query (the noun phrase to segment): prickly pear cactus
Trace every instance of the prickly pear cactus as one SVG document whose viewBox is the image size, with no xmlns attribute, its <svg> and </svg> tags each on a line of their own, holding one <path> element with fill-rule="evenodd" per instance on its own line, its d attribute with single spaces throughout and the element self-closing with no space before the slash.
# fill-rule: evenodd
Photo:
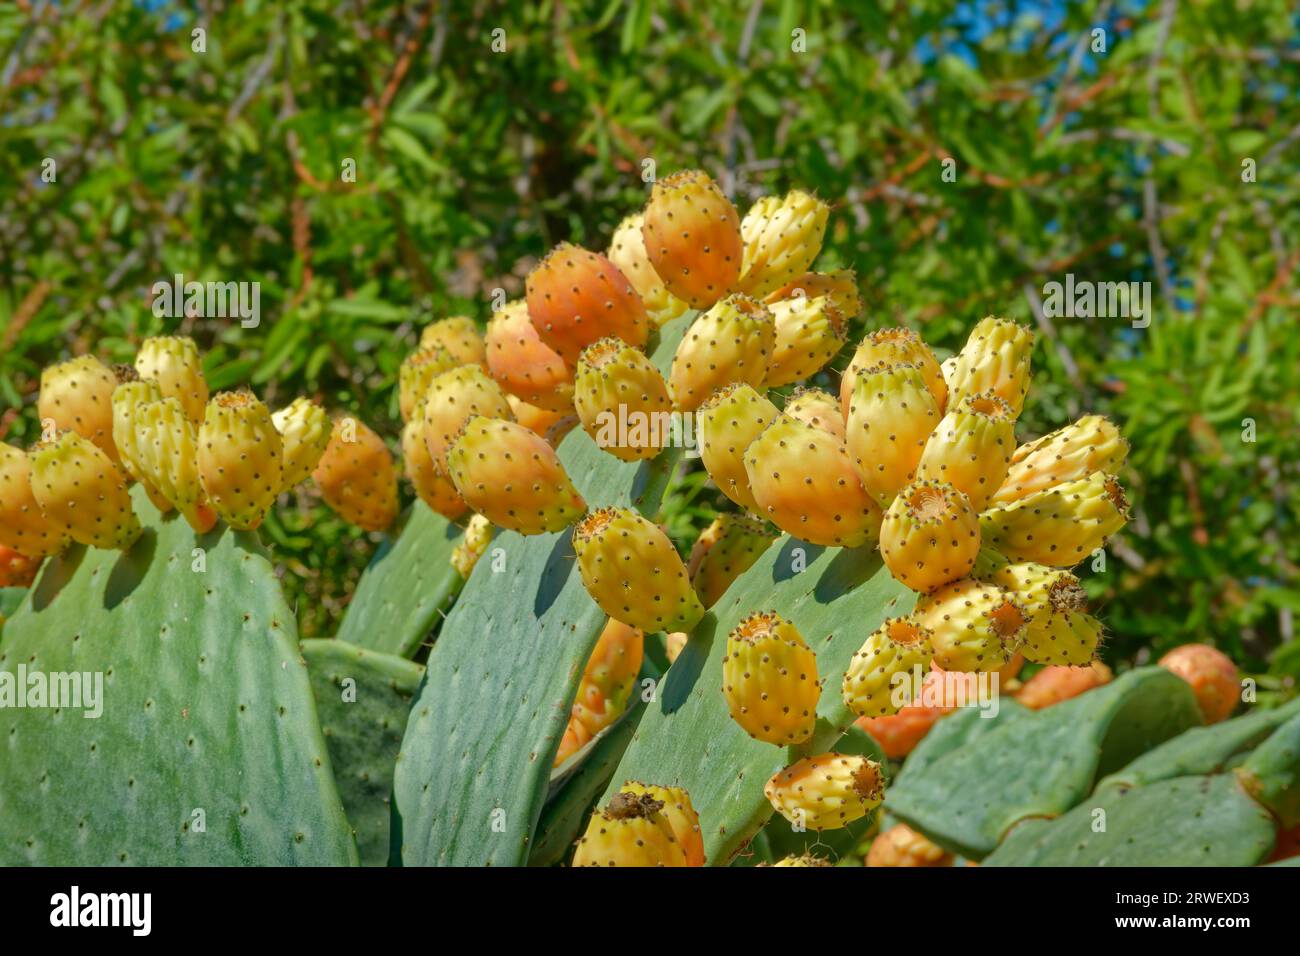
<svg viewBox="0 0 1300 956">
<path fill-rule="evenodd" d="M 1252 753 L 1236 772 L 1240 785 L 1277 818 L 1283 828 L 1290 829 L 1300 825 L 1300 716 L 1295 716 L 1280 726 L 1262 743 Z"/>
</svg>

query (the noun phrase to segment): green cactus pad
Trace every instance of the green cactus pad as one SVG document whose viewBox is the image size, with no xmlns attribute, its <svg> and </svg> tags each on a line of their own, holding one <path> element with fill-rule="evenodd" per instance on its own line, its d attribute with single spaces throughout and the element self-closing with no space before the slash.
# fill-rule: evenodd
<svg viewBox="0 0 1300 956">
<path fill-rule="evenodd" d="M 1237 778 L 1245 789 L 1276 816 L 1285 830 L 1300 826 L 1300 716 L 1295 716 L 1282 725 L 1253 751 L 1250 757 L 1236 771 Z"/>
<path fill-rule="evenodd" d="M 982 861 L 985 866 L 1253 866 L 1265 860 L 1274 846 L 1275 828 L 1269 814 L 1244 792 L 1232 775 L 1180 777 L 1140 787 L 1108 787 L 1055 820 L 1028 820 L 1011 831 L 1004 844 Z M 1096 831 L 1104 818 L 1104 832 Z"/>
<path fill-rule="evenodd" d="M 999 699 L 999 711 L 996 717 L 983 717 L 977 708 L 961 708 L 939 719 L 906 759 L 896 781 L 921 775 L 933 764 L 949 753 L 971 745 L 982 736 L 1034 713 L 1013 699 Z"/>
<path fill-rule="evenodd" d="M 6 628 L 0 647 L 0 671 L 86 672 L 103 674 L 103 714 L 94 720 L 73 709 L 0 709 L 0 865 L 345 865 L 358 859 L 321 733 L 305 666 L 299 656 L 295 621 L 256 535 L 224 528 L 197 537 L 177 515 L 163 519 L 137 488 L 133 500 L 146 530 L 128 554 L 76 546 L 51 560 Z M 195 572 L 196 548 L 202 548 L 207 571 Z"/>
<path fill-rule="evenodd" d="M 383 866 L 389 859 L 392 776 L 411 700 L 417 689 L 425 668 L 400 657 L 375 652 L 338 640 L 307 640 L 300 647 L 306 660 L 323 734 L 328 747 L 343 805 L 352 824 L 362 865 Z"/>
<path fill-rule="evenodd" d="M 11 588 L 0 588 L 0 627 L 4 626 L 2 621 L 13 615 L 27 594 L 27 588 L 9 587 Z"/>
</svg>

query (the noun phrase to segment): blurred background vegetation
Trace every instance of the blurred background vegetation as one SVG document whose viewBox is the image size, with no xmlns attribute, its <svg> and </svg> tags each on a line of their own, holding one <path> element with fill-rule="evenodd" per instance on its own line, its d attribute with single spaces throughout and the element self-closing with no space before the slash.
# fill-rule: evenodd
<svg viewBox="0 0 1300 956">
<path fill-rule="evenodd" d="M 673 0 L 555 0 L 533 4 L 297 0 L 293 3 L 15 2 L 0 11 L 0 438 L 23 445 L 35 439 L 39 369 L 73 353 L 127 361 L 142 336 L 173 331 L 199 340 L 214 389 L 248 381 L 272 407 L 304 393 L 360 415 L 397 446 L 396 369 L 427 321 L 458 313 L 486 320 L 493 288 L 518 296 L 528 267 L 563 238 L 602 250 L 619 220 L 646 200 L 643 167 L 708 169 L 744 210 L 760 194 L 803 186 L 836 204 L 822 266 L 856 268 L 867 306 L 855 333 L 894 323 L 918 328 L 943 356 L 960 347 L 973 321 L 992 312 L 1037 324 L 1036 380 L 1020 429 L 1026 441 L 1092 410 L 1114 416 L 1134 446 L 1127 474 L 1135 515 L 1101 570 L 1081 569 L 1110 629 L 1107 659 L 1139 660 L 1185 641 L 1211 641 L 1282 688 L 1300 671 L 1294 627 L 1300 554 L 1300 202 L 1300 17 L 1290 0 L 1100 3 L 754 0 L 720 5 Z M 329 634 L 375 541 L 336 519 L 306 487 L 267 524 L 306 636 Z M 1044 284 L 1071 274 L 1090 281 L 1151 281 L 1156 315 L 1146 330 L 1119 319 L 1047 319 L 1037 305 Z M 179 273 L 189 279 L 261 283 L 261 326 L 210 318 L 156 319 L 149 308 L 151 285 Z M 662 516 L 683 548 L 719 502 L 699 471 L 681 474 Z"/>
</svg>

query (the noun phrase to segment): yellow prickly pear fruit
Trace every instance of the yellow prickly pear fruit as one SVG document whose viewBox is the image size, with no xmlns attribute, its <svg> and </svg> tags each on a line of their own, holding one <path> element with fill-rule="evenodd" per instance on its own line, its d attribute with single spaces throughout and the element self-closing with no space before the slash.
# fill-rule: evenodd
<svg viewBox="0 0 1300 956">
<path fill-rule="evenodd" d="M 939 408 L 926 384 L 920 368 L 910 362 L 890 365 L 878 365 L 864 370 L 857 376 L 846 420 L 846 450 L 855 464 L 863 484 L 882 507 L 887 506 L 898 492 L 913 480 L 927 441 L 940 420 Z"/>
<path fill-rule="evenodd" d="M 784 409 L 786 414 L 796 419 L 825 431 L 843 443 L 845 437 L 845 425 L 837 402 L 829 393 L 821 389 L 800 387 L 794 391 Z"/>
<path fill-rule="evenodd" d="M 1098 471 L 1086 478 L 1057 485 L 982 512 L 980 520 L 984 543 L 1000 552 L 1013 561 L 1030 561 L 1055 567 L 1071 567 L 1105 544 L 1107 539 L 1122 528 L 1127 520 L 1129 504 L 1116 477 Z"/>
<path fill-rule="evenodd" d="M 613 234 L 607 257 L 625 276 L 639 295 L 654 326 L 658 327 L 682 314 L 689 306 L 670 292 L 648 257 L 642 232 L 644 220 L 643 214 L 639 213 L 624 218 Z"/>
<path fill-rule="evenodd" d="M 119 463 L 124 471 L 144 488 L 152 503 L 163 513 L 170 511 L 173 503 L 149 482 L 141 451 L 136 440 L 136 426 L 139 410 L 145 403 L 161 400 L 163 396 L 160 388 L 154 380 L 136 379 L 117 384 L 112 397 L 113 425 L 113 440 L 119 456 Z"/>
<path fill-rule="evenodd" d="M 384 531 L 396 519 L 399 509 L 396 470 L 392 455 L 380 436 L 357 418 L 342 417 L 335 421 L 330 441 L 312 474 L 327 504 L 347 521 L 369 531 Z"/>
<path fill-rule="evenodd" d="M 1006 478 L 990 500 L 993 505 L 1005 504 L 1063 483 L 1085 478 L 1097 471 L 1116 474 L 1127 457 L 1128 443 L 1113 424 L 1102 416 L 1088 415 L 1072 424 L 1016 449 Z"/>
<path fill-rule="evenodd" d="M 968 396 L 992 391 L 1008 403 L 1017 418 L 1021 412 L 1030 382 L 1030 364 L 1035 335 L 1031 330 L 1013 321 L 989 315 L 977 324 L 957 358 L 952 374 L 953 382 L 950 401 L 954 405 Z"/>
<path fill-rule="evenodd" d="M 431 510 L 453 521 L 462 515 L 468 507 L 449 477 L 434 463 L 424 437 L 424 421 L 422 411 L 404 426 L 402 434 L 402 454 L 405 473 L 417 495 Z"/>
<path fill-rule="evenodd" d="M 821 250 L 830 210 L 829 205 L 802 190 L 794 190 L 777 200 L 770 197 L 755 204 L 747 214 L 741 227 L 744 244 L 744 254 L 738 290 L 757 297 L 764 297 L 807 271 Z"/>
<path fill-rule="evenodd" d="M 619 792 L 613 796 L 606 807 L 594 812 L 584 836 L 579 839 L 572 866 L 655 867 L 683 867 L 687 865 L 685 851 L 678 841 L 668 818 L 663 814 L 664 802 L 649 795 Z"/>
<path fill-rule="evenodd" d="M 473 514 L 467 524 L 461 541 L 454 550 L 450 560 L 452 564 L 463 579 L 467 579 L 492 539 L 494 529 L 489 520 L 481 515 Z"/>
<path fill-rule="evenodd" d="M 1015 418 L 1009 405 L 994 393 L 967 396 L 952 406 L 928 439 L 916 470 L 917 478 L 945 481 L 965 494 L 975 511 L 981 511 L 1005 478 L 1015 446 L 1014 430 Z"/>
<path fill-rule="evenodd" d="M 853 657 L 842 681 L 842 693 L 845 704 L 857 716 L 871 718 L 896 714 L 902 707 L 895 702 L 895 683 L 899 675 L 910 675 L 918 666 L 923 673 L 929 670 L 932 653 L 929 630 L 910 617 L 887 618 L 882 625 L 870 635 Z"/>
<path fill-rule="evenodd" d="M 112 395 L 119 381 L 113 370 L 91 355 L 83 355 L 46 368 L 42 371 L 38 404 L 38 415 L 42 421 L 52 420 L 57 431 L 70 430 L 99 447 L 115 463 L 119 460 L 113 437 Z"/>
<path fill-rule="evenodd" d="M 1029 618 L 1021 651 L 1030 662 L 1048 665 L 1085 665 L 1092 661 L 1101 637 L 1102 627 L 1097 619 L 1086 613 L 1087 597 L 1077 577 L 1068 571 L 1033 563 L 1007 563 L 993 574 L 994 582 L 1011 592 L 1024 607 Z"/>
<path fill-rule="evenodd" d="M 573 542 L 583 582 L 590 596 L 610 617 L 649 632 L 692 629 L 703 615 L 704 609 L 690 584 L 685 566 L 665 533 L 656 525 L 633 510 L 625 508 L 601 508 L 590 513 L 574 527 Z"/>
<path fill-rule="evenodd" d="M 905 328 L 885 328 L 868 333 L 858 346 L 841 379 L 840 398 L 842 413 L 847 417 L 854 392 L 855 383 L 860 373 L 869 368 L 904 363 L 915 366 L 933 397 L 938 412 L 942 414 L 948 404 L 948 389 L 942 369 L 934 354 L 915 331 Z"/>
<path fill-rule="evenodd" d="M 689 637 L 687 633 L 678 631 L 670 633 L 666 635 L 666 654 L 670 663 L 674 662 L 688 643 Z"/>
<path fill-rule="evenodd" d="M 866 859 L 866 867 L 900 867 L 907 868 L 952 866 L 952 856 L 918 832 L 901 823 L 889 828 L 874 839 Z"/>
<path fill-rule="evenodd" d="M 197 345 L 188 337 L 163 336 L 144 339 L 138 351 L 135 361 L 135 369 L 141 378 L 157 381 L 163 397 L 177 398 L 186 416 L 197 426 L 203 421 L 209 396 L 209 388 L 206 382 Z"/>
<path fill-rule="evenodd" d="M 671 401 L 662 375 L 645 354 L 613 336 L 590 345 L 580 355 L 574 382 L 574 405 L 583 427 L 601 449 L 626 462 L 652 458 L 669 443 L 671 436 Z"/>
<path fill-rule="evenodd" d="M 67 528 L 61 523 L 53 520 L 43 512 L 33 490 L 31 461 L 25 451 L 0 441 L 0 544 L 24 555 L 35 558 L 56 554 L 69 544 Z"/>
<path fill-rule="evenodd" d="M 764 301 L 769 304 L 802 295 L 811 298 L 824 296 L 830 299 L 831 304 L 846 322 L 858 315 L 862 307 L 856 276 L 852 269 L 842 269 L 824 273 L 809 272 L 795 278 L 766 297 Z"/>
<path fill-rule="evenodd" d="M 930 631 L 934 663 L 945 670 L 968 672 L 997 670 L 1007 663 L 1020 647 L 1029 618 L 1025 607 L 1007 590 L 998 586 L 968 578 L 948 585 L 919 599 L 913 617 Z"/>
<path fill-rule="evenodd" d="M 802 296 L 775 302 L 767 306 L 773 316 L 775 339 L 765 382 L 768 387 L 777 387 L 811 377 L 838 354 L 845 341 L 847 322 L 834 306 L 829 296 L 808 297 Z"/>
<path fill-rule="evenodd" d="M 562 414 L 571 411 L 573 403 L 573 372 L 561 356 L 542 341 L 530 320 L 526 303 L 521 301 L 507 303 L 502 310 L 494 314 L 489 324 L 486 338 L 488 370 L 493 379 L 509 394 L 535 407 Z"/>
<path fill-rule="evenodd" d="M 683 411 L 694 411 L 717 389 L 732 383 L 744 383 L 760 389 L 764 384 L 775 342 L 775 325 L 770 310 L 752 298 L 733 294 L 720 301 L 693 321 L 678 345 L 670 372 L 670 389 L 675 407 Z"/>
<path fill-rule="evenodd" d="M 760 509 L 752 494 L 744 462 L 745 452 L 750 445 L 781 413 L 766 397 L 747 384 L 732 384 L 716 391 L 699 409 L 698 418 L 701 459 L 708 473 L 721 492 L 742 508 L 756 512 Z"/>
<path fill-rule="evenodd" d="M 409 421 L 424 398 L 433 379 L 442 373 L 464 365 L 477 364 L 461 362 L 442 346 L 418 349 L 406 357 L 399 368 L 399 409 L 403 422 Z"/>
<path fill-rule="evenodd" d="M 512 420 L 512 412 L 503 392 L 497 383 L 476 366 L 464 365 L 437 375 L 430 383 L 422 406 L 424 423 L 423 434 L 430 456 L 437 467 L 444 473 L 448 474 L 445 457 L 448 448 L 467 420 L 475 416 Z"/>
<path fill-rule="evenodd" d="M 65 529 L 69 537 L 79 543 L 106 549 L 127 550 L 140 535 L 142 528 L 134 512 L 125 478 L 105 453 L 95 444 L 73 431 L 64 431 L 54 441 L 38 443 L 31 453 L 31 490 L 42 511 L 51 521 Z"/>
<path fill-rule="evenodd" d="M 275 427 L 269 409 L 250 392 L 243 390 L 218 393 L 208 403 L 198 435 L 198 470 L 202 487 L 213 510 L 234 530 L 250 530 L 258 528 L 283 485 L 283 441 Z"/>
<path fill-rule="evenodd" d="M 723 692 L 733 719 L 753 738 L 780 746 L 799 744 L 811 739 L 817 718 L 816 709 L 820 694 L 816 657 L 793 624 L 773 611 L 750 614 L 728 635 L 727 652 L 723 660 Z"/>
<path fill-rule="evenodd" d="M 774 809 L 794 825 L 817 831 L 843 827 L 863 817 L 881 803 L 884 791 L 884 777 L 880 764 L 866 757 L 833 753 L 828 753 L 802 759 L 774 775 L 765 785 L 764 792 Z"/>
<path fill-rule="evenodd" d="M 681 788 L 648 785 L 634 781 L 628 781 L 620 788 L 620 792 L 638 796 L 648 796 L 663 803 L 662 813 L 668 821 L 678 842 L 685 852 L 687 866 L 696 867 L 704 865 L 705 859 L 704 845 L 697 812 L 693 808 L 687 791 Z"/>
<path fill-rule="evenodd" d="M 486 349 L 483 337 L 474 321 L 466 316 L 455 316 L 433 322 L 422 330 L 419 346 L 421 350 L 444 350 L 453 358 L 456 365 L 465 364 L 477 365 L 486 369 Z"/>
<path fill-rule="evenodd" d="M 194 531 L 201 534 L 211 530 L 217 519 L 217 514 L 208 504 L 200 482 L 197 463 L 198 437 L 196 426 L 188 417 L 179 399 L 168 397 L 142 404 L 134 417 L 134 445 L 138 450 L 140 462 L 145 472 L 147 485 L 156 488 L 165 499 L 181 513 Z"/>
<path fill-rule="evenodd" d="M 749 569 L 777 538 L 762 521 L 747 515 L 725 513 L 719 515 L 701 534 L 693 546 L 688 561 L 688 571 L 692 584 L 705 607 L 709 607 L 717 602 L 740 574 Z"/>
<path fill-rule="evenodd" d="M 332 424 L 327 413 L 319 404 L 305 397 L 298 397 L 288 406 L 275 412 L 272 416 L 273 425 L 281 436 L 283 448 L 283 457 L 281 491 L 288 490 L 309 477 L 318 464 L 328 445 L 332 432 Z"/>
<path fill-rule="evenodd" d="M 656 181 L 643 215 L 642 235 L 647 257 L 669 292 L 695 309 L 707 308 L 734 288 L 741 271 L 742 251 L 739 216 L 735 208 L 709 176 L 702 171 L 691 170 L 673 174 Z"/>
<path fill-rule="evenodd" d="M 809 853 L 799 855 L 790 855 L 772 864 L 771 867 L 831 867 L 835 865 L 829 859 Z M 758 864 L 763 867 L 768 864 Z"/>
</svg>

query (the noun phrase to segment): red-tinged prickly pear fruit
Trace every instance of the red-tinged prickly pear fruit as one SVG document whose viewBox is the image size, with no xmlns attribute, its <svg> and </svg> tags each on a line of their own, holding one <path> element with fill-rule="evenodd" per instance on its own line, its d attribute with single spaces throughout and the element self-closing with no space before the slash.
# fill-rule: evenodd
<svg viewBox="0 0 1300 956">
<path fill-rule="evenodd" d="M 796 189 L 781 198 L 767 197 L 754 205 L 746 215 L 741 228 L 744 245 L 741 275 L 736 288 L 740 291 L 763 298 L 807 271 L 820 252 L 829 216 L 830 206 L 810 194 Z"/>
<path fill-rule="evenodd" d="M 690 584 L 686 568 L 666 534 L 656 525 L 633 510 L 625 508 L 602 508 L 591 512 L 574 527 L 573 542 L 583 582 L 590 596 L 611 617 L 648 632 L 691 630 L 703 615 L 704 609 Z"/>
<path fill-rule="evenodd" d="M 880 764 L 866 757 L 833 753 L 827 753 L 802 759 L 774 775 L 765 785 L 764 792 L 772 806 L 792 824 L 816 831 L 841 828 L 863 817 L 882 802 L 884 791 L 884 777 Z"/>
<path fill-rule="evenodd" d="M 0 544 L 22 554 L 37 558 L 56 554 L 67 546 L 69 539 L 66 527 L 45 515 L 33 491 L 31 461 L 25 451 L 0 441 Z"/>
<path fill-rule="evenodd" d="M 187 337 L 164 336 L 145 339 L 138 350 L 134 368 L 141 378 L 156 381 L 164 397 L 177 398 L 187 416 L 196 427 L 204 420 L 206 406 L 209 399 L 209 388 L 203 372 L 199 351 L 194 341 Z"/>
<path fill-rule="evenodd" d="M 770 865 L 775 868 L 780 867 L 832 867 L 836 865 L 827 858 L 808 853 L 800 855 L 790 855 Z M 769 864 L 759 864 L 760 868 Z"/>
<path fill-rule="evenodd" d="M 671 632 L 666 635 L 666 654 L 670 664 L 675 661 L 688 642 L 689 636 L 686 632 Z"/>
<path fill-rule="evenodd" d="M 1044 667 L 1027 680 L 1015 698 L 1018 703 L 1033 710 L 1043 709 L 1076 697 L 1083 693 L 1109 683 L 1114 678 L 1110 669 L 1099 660 L 1083 666 L 1052 666 Z"/>
<path fill-rule="evenodd" d="M 902 708 L 897 714 L 878 718 L 861 718 L 855 722 L 858 727 L 868 733 L 880 746 L 886 757 L 892 760 L 900 760 L 908 756 L 941 718 L 953 710 L 948 707 L 934 707 L 912 704 Z"/>
<path fill-rule="evenodd" d="M 951 408 L 928 439 L 916 472 L 918 478 L 948 482 L 965 494 L 976 511 L 982 511 L 996 489 L 1000 487 L 1007 473 L 1015 445 L 1014 433 L 1015 419 L 1007 403 L 991 392 L 966 397 Z"/>
<path fill-rule="evenodd" d="M 1236 666 L 1232 660 L 1216 648 L 1205 644 L 1186 644 L 1171 650 L 1159 660 L 1158 664 L 1180 677 L 1192 687 L 1206 724 L 1214 724 L 1229 718 L 1240 702 L 1242 688 Z"/>
<path fill-rule="evenodd" d="M 644 216 L 639 213 L 625 218 L 613 234 L 606 257 L 624 274 L 640 297 L 652 324 L 658 327 L 682 314 L 689 306 L 670 292 L 648 257 L 642 232 Z"/>
<path fill-rule="evenodd" d="M 612 725 L 625 711 L 642 664 L 644 637 L 643 630 L 609 619 L 586 665 L 571 713 L 571 719 L 580 721 L 592 738 Z"/>
<path fill-rule="evenodd" d="M 1008 403 L 1017 418 L 1023 407 L 1030 380 L 1030 364 L 1035 335 L 1031 330 L 1013 321 L 989 315 L 977 324 L 958 356 L 952 371 L 953 384 L 949 401 L 954 406 L 968 396 L 992 391 Z"/>
<path fill-rule="evenodd" d="M 424 437 L 424 422 L 421 414 L 404 426 L 402 434 L 402 454 L 405 473 L 417 495 L 431 510 L 451 520 L 459 518 L 469 508 L 449 477 L 434 463 Z"/>
<path fill-rule="evenodd" d="M 516 301 L 508 304 L 493 316 L 489 323 L 486 340 L 488 369 L 491 376 L 506 392 L 531 405 L 549 411 L 564 414 L 572 410 L 574 373 L 557 352 L 542 342 L 530 320 L 526 302 Z"/>
<path fill-rule="evenodd" d="M 597 341 L 585 349 L 579 359 L 574 384 L 574 405 L 584 429 L 601 449 L 626 462 L 652 458 L 669 443 L 671 436 L 671 401 L 662 375 L 646 355 L 614 336 Z"/>
<path fill-rule="evenodd" d="M 527 403 L 511 394 L 507 393 L 506 398 L 513 415 L 515 421 L 542 437 L 546 438 L 551 427 L 566 417 L 565 412 L 547 410 Z"/>
<path fill-rule="evenodd" d="M 845 342 L 847 323 L 832 303 L 829 295 L 810 298 L 805 296 L 774 302 L 767 306 L 774 318 L 775 340 L 765 382 L 768 387 L 775 388 L 811 377 L 836 356 Z"/>
<path fill-rule="evenodd" d="M 825 273 L 809 272 L 795 278 L 766 297 L 764 301 L 769 304 L 783 300 L 803 296 L 810 298 L 825 296 L 830 299 L 831 304 L 846 322 L 857 316 L 863 307 L 855 273 L 852 269 L 841 269 Z"/>
<path fill-rule="evenodd" d="M 906 362 L 863 369 L 857 376 L 847 417 L 845 446 L 865 486 L 882 508 L 887 506 L 899 491 L 913 480 L 927 441 L 940 420 L 939 409 L 918 367 Z"/>
<path fill-rule="evenodd" d="M 991 505 L 1007 504 L 1019 499 L 1064 483 L 1085 478 L 1098 471 L 1116 475 L 1127 457 L 1128 443 L 1113 424 L 1102 416 L 1088 415 L 1072 424 L 1016 449 L 1006 478 L 990 500 Z"/>
<path fill-rule="evenodd" d="M 128 550 L 143 530 L 133 510 L 125 477 L 98 446 L 73 431 L 64 431 L 53 441 L 36 444 L 31 455 L 31 488 L 41 509 L 48 518 L 67 529 L 68 536 L 79 543 L 106 549 Z"/>
<path fill-rule="evenodd" d="M 763 388 L 775 342 L 775 323 L 767 307 L 745 296 L 732 295 L 718 302 L 694 320 L 684 335 L 675 353 L 669 377 L 670 390 L 675 408 L 684 411 L 694 411 L 718 389 L 732 383 L 744 383 L 756 388 Z"/>
<path fill-rule="evenodd" d="M 670 822 L 663 813 L 664 803 L 646 794 L 620 793 L 613 795 L 606 807 L 594 812 L 584 835 L 579 839 L 572 866 L 655 867 L 683 867 L 687 865 L 685 851 L 677 839 Z"/>
<path fill-rule="evenodd" d="M 461 541 L 454 550 L 450 560 L 460 576 L 464 579 L 468 579 L 472 571 L 492 540 L 494 529 L 488 519 L 481 515 L 475 514 L 470 517 Z"/>
<path fill-rule="evenodd" d="M 57 431 L 70 430 L 94 443 L 116 464 L 119 458 L 112 437 L 113 426 L 112 395 L 119 382 L 113 370 L 91 355 L 83 355 L 46 368 L 42 371 L 38 404 L 38 415 L 42 421 L 52 420 Z"/>
<path fill-rule="evenodd" d="M 946 867 L 953 865 L 953 857 L 921 834 L 904 824 L 899 823 L 892 826 L 874 838 L 866 859 L 866 867 L 901 867 L 905 868 Z"/>
<path fill-rule="evenodd" d="M 1061 484 L 985 511 L 979 516 L 984 543 L 1016 562 L 1034 562 L 1054 567 L 1071 567 L 1105 544 L 1108 538 L 1122 528 L 1127 520 L 1129 504 L 1117 479 L 1102 472 L 1095 472 L 1087 478 Z"/>
<path fill-rule="evenodd" d="M 146 466 L 136 440 L 136 427 L 139 409 L 147 403 L 161 400 L 164 396 L 156 381 L 137 378 L 117 384 L 112 397 L 113 425 L 113 440 L 118 453 L 120 467 L 133 479 L 141 484 L 153 504 L 163 513 L 170 511 L 174 505 L 149 480 Z"/>
<path fill-rule="evenodd" d="M 854 548 L 876 543 L 883 515 L 862 482 L 842 443 L 820 429 L 782 414 L 747 448 L 744 456 L 746 473 L 759 513 L 795 537 L 814 544 Z"/>
<path fill-rule="evenodd" d="M 821 389 L 800 387 L 796 389 L 787 402 L 784 410 L 786 414 L 798 420 L 827 432 L 841 442 L 846 439 L 845 425 L 837 402 L 829 393 Z"/>
<path fill-rule="evenodd" d="M 179 400 L 172 396 L 141 404 L 134 417 L 134 445 L 138 452 L 140 463 L 145 473 L 147 485 L 154 488 L 182 514 L 192 529 L 200 534 L 210 531 L 217 521 L 217 514 L 208 504 L 200 481 L 197 463 L 198 449 L 198 432 Z"/>
<path fill-rule="evenodd" d="M 642 236 L 647 257 L 669 292 L 696 309 L 708 308 L 734 288 L 740 275 L 743 251 L 740 232 L 740 218 L 735 208 L 709 176 L 702 171 L 692 170 L 673 174 L 656 181 L 643 215 Z"/>
<path fill-rule="evenodd" d="M 760 509 L 751 492 L 744 462 L 745 451 L 781 413 L 765 396 L 747 384 L 732 384 L 716 391 L 699 409 L 698 420 L 701 459 L 708 473 L 721 492 L 740 507 L 756 512 Z"/>
<path fill-rule="evenodd" d="M 1077 577 L 1068 571 L 1032 563 L 1006 563 L 991 576 L 992 581 L 1012 592 L 1024 606 L 1029 617 L 1022 653 L 1031 661 L 1038 664 L 1082 666 L 1092 661 L 1101 638 L 1102 630 L 1100 622 L 1086 612 L 1087 597 Z"/>
<path fill-rule="evenodd" d="M 709 607 L 716 603 L 736 579 L 757 561 L 777 537 L 763 522 L 748 515 L 725 513 L 719 515 L 699 536 L 692 548 L 687 565 L 692 584 L 705 607 Z"/>
<path fill-rule="evenodd" d="M 899 493 L 885 513 L 880 532 L 880 551 L 884 562 L 896 580 L 917 592 L 930 592 L 968 575 L 975 563 L 980 550 L 980 528 L 978 515 L 964 494 L 945 481 L 921 480 L 909 485 Z"/>
<path fill-rule="evenodd" d="M 811 738 L 817 718 L 816 710 L 821 691 L 815 655 L 793 624 L 773 611 L 750 614 L 729 634 L 723 664 L 723 693 L 732 717 L 745 732 L 755 739 L 781 746 L 802 744 Z"/>
<path fill-rule="evenodd" d="M 1009 591 L 996 585 L 965 579 L 945 586 L 932 595 L 923 595 L 918 601 L 914 614 L 915 619 L 930 630 L 935 664 L 947 671 L 977 672 L 997 670 L 1008 662 L 1020 647 L 1028 620 L 1026 609 Z"/>
<path fill-rule="evenodd" d="M 694 867 L 704 866 L 705 854 L 698 813 L 694 810 L 687 791 L 681 788 L 649 785 L 634 781 L 626 781 L 619 791 L 635 796 L 648 796 L 663 803 L 662 814 L 668 820 L 678 842 L 685 852 L 687 866 Z"/>
<path fill-rule="evenodd" d="M 333 427 L 328 415 L 320 405 L 305 397 L 298 397 L 288 406 L 272 414 L 272 423 L 282 438 L 283 456 L 281 490 L 288 490 L 308 478 L 317 466 L 329 443 Z"/>
<path fill-rule="evenodd" d="M 473 320 L 464 316 L 454 316 L 433 322 L 422 330 L 419 346 L 421 350 L 445 350 L 454 360 L 455 364 L 471 364 L 486 368 L 486 348 L 483 336 Z"/>
<path fill-rule="evenodd" d="M 41 566 L 43 559 L 24 555 L 0 543 L 0 588 L 28 588 L 34 580 Z"/>
<path fill-rule="evenodd" d="M 500 387 L 476 366 L 461 366 L 436 376 L 429 385 L 423 404 L 423 435 L 431 458 L 440 471 L 449 475 L 445 458 L 448 447 L 469 419 L 476 416 L 512 420 L 512 412 Z"/>
<path fill-rule="evenodd" d="M 858 717 L 882 717 L 897 713 L 904 702 L 895 700 L 895 676 L 901 674 L 910 674 L 916 666 L 924 672 L 929 669 L 932 655 L 931 632 L 911 617 L 887 618 L 879 628 L 870 635 L 853 657 L 844 675 L 841 687 L 844 703 Z"/>
<path fill-rule="evenodd" d="M 269 409 L 249 391 L 220 392 L 209 401 L 198 434 L 198 469 L 201 484 L 212 509 L 234 530 L 252 530 L 258 527 L 279 493 L 283 483 L 283 440 L 274 425 Z"/>
<path fill-rule="evenodd" d="M 865 369 L 902 363 L 915 366 L 934 399 L 935 407 L 941 415 L 948 405 L 948 389 L 941 366 L 931 350 L 914 330 L 903 328 L 885 328 L 868 333 L 859 344 L 841 379 L 840 398 L 842 413 L 847 418 L 857 378 Z"/>
<path fill-rule="evenodd" d="M 461 362 L 446 349 L 440 347 L 421 348 L 406 357 L 399 368 L 399 411 L 403 422 L 409 421 L 425 397 L 432 380 L 442 373 L 470 363 Z"/>
<path fill-rule="evenodd" d="M 585 347 L 604 337 L 613 335 L 638 348 L 645 346 L 651 325 L 641 300 L 625 276 L 605 256 L 562 242 L 526 278 L 527 312 L 540 340 L 572 367 Z M 524 395 L 519 396 L 538 404 Z"/>
<path fill-rule="evenodd" d="M 369 531 L 382 531 L 388 528 L 397 517 L 399 509 L 396 469 L 392 454 L 380 436 L 357 418 L 341 417 L 335 421 L 331 438 L 313 474 L 315 480 L 327 504 L 347 521 Z"/>
<path fill-rule="evenodd" d="M 584 514 L 586 503 L 570 480 L 553 447 L 533 432 L 514 422 L 477 416 L 467 421 L 447 452 L 447 472 L 460 495 L 470 507 L 498 526 L 527 535 L 558 532 Z"/>
</svg>

